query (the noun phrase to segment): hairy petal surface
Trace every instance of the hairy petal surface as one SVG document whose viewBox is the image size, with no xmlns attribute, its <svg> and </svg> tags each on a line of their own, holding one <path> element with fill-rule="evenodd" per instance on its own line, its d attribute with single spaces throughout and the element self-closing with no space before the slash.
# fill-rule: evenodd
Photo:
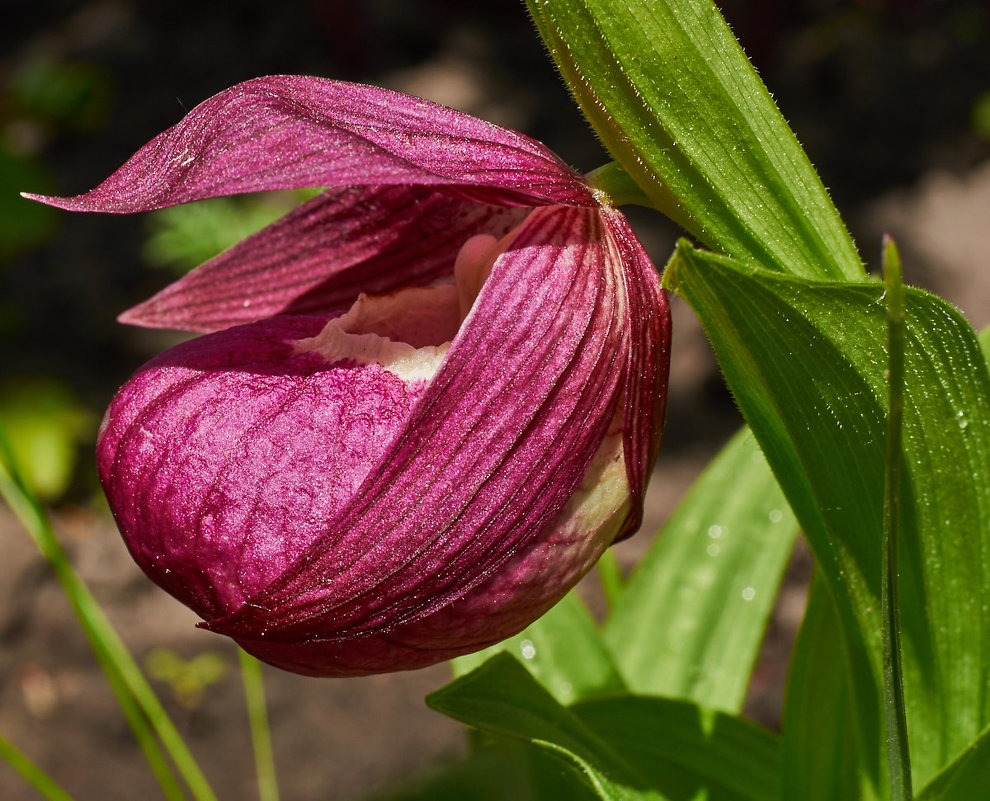
<svg viewBox="0 0 990 801">
<path fill-rule="evenodd" d="M 599 210 L 554 208 L 535 211 L 519 229 L 498 261 L 436 376 L 414 408 L 405 428 L 350 502 L 328 525 L 325 533 L 271 585 L 225 617 L 205 624 L 207 628 L 234 636 L 250 651 L 256 642 L 263 657 L 267 642 L 308 641 L 355 662 L 378 647 L 375 641 L 463 599 L 534 542 L 554 535 L 549 526 L 576 492 L 607 435 L 622 396 L 630 343 L 620 283 L 621 264 L 615 261 Z M 568 590 L 569 583 L 533 600 L 535 617 Z M 490 643 L 514 632 L 488 629 Z M 428 648 L 442 649 L 444 634 L 440 630 Z M 571 583 L 592 564 L 595 555 L 570 578 Z"/>
<path fill-rule="evenodd" d="M 528 209 L 486 206 L 438 193 L 426 188 L 385 186 L 326 191 L 178 280 L 146 301 L 119 316 L 121 322 L 145 326 L 209 332 L 282 314 L 318 315 L 346 310 L 361 291 L 380 295 L 407 286 L 425 285 L 451 275 L 456 253 L 467 238 L 483 232 L 500 238 L 523 219 Z"/>
<path fill-rule="evenodd" d="M 222 91 L 197 106 L 177 124 L 153 139 L 98 187 L 80 196 L 65 198 L 27 196 L 68 210 L 119 213 L 145 211 L 200 199 L 273 189 L 390 185 L 419 185 L 450 189 L 480 202 L 528 206 L 560 204 L 591 206 L 594 202 L 583 180 L 544 145 L 525 136 L 440 105 L 381 88 L 313 77 L 280 75 L 257 78 Z"/>
</svg>

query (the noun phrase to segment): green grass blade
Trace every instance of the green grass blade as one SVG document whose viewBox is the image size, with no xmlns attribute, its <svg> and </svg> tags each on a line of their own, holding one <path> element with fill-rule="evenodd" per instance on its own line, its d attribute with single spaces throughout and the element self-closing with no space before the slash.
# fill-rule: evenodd
<svg viewBox="0 0 990 801">
<path fill-rule="evenodd" d="M 268 719 L 261 664 L 259 661 L 242 650 L 238 649 L 256 769 L 259 794 L 259 801 L 278 801 L 279 797 L 271 735 Z"/>
<path fill-rule="evenodd" d="M 91 593 L 72 568 L 51 526 L 46 512 L 29 488 L 20 479 L 0 428 L 0 492 L 50 565 L 63 588 L 101 665 L 117 695 L 132 726 L 138 723 L 140 715 L 135 716 L 127 696 L 131 697 L 148 721 L 197 801 L 216 801 L 216 797 L 180 735 L 138 666 Z M 183 795 L 174 784 L 162 784 L 168 797 L 178 799 Z M 165 776 L 160 771 L 161 759 L 149 757 L 160 783 Z M 144 749 L 150 741 L 148 732 L 136 730 L 136 736 Z"/>
<path fill-rule="evenodd" d="M 711 0 L 527 0 L 530 12 L 563 77 L 608 150 L 649 197 L 655 207 L 665 212 L 703 243 L 742 260 L 809 277 L 861 280 L 865 274 L 854 246 L 823 185 L 768 92 Z M 606 179 L 601 188 L 609 194 L 614 182 Z"/>
<path fill-rule="evenodd" d="M 622 597 L 604 627 L 605 639 L 631 692 L 692 700 L 708 708 L 734 712 L 741 711 L 753 666 L 796 535 L 796 521 L 752 434 L 744 429 L 724 448 L 687 494 L 631 576 Z"/>
<path fill-rule="evenodd" d="M 0 759 L 4 760 L 15 770 L 47 801 L 73 801 L 72 797 L 66 792 L 51 778 L 4 737 L 0 734 Z"/>
</svg>

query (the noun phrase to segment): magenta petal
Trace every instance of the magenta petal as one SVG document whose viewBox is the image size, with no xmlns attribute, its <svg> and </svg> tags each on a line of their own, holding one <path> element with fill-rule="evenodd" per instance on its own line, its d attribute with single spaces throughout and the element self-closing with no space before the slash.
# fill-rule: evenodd
<svg viewBox="0 0 990 801">
<path fill-rule="evenodd" d="M 468 603 L 473 590 L 497 573 L 517 553 L 554 534 L 549 526 L 579 485 L 618 407 L 630 344 L 621 306 L 619 270 L 598 210 L 555 208 L 534 211 L 499 260 L 440 370 L 414 409 L 405 429 L 354 498 L 306 553 L 268 588 L 250 597 L 238 611 L 206 625 L 271 658 L 267 644 L 304 640 L 342 661 L 321 670 L 347 672 L 349 659 L 359 664 L 387 638 L 457 603 Z M 567 585 L 552 584 L 531 600 L 530 620 L 559 598 L 580 575 L 569 573 Z M 419 665 L 445 657 L 443 631 L 434 642 L 419 642 L 416 648 L 437 654 L 419 657 Z M 514 633 L 489 626 L 484 645 Z M 370 662 L 359 669 L 390 669 Z M 336 646 L 349 642 L 341 656 Z"/>
<path fill-rule="evenodd" d="M 520 134 L 422 99 L 375 87 L 304 76 L 270 76 L 247 81 L 211 97 L 192 110 L 180 122 L 148 143 L 103 183 L 88 193 L 70 198 L 27 196 L 68 210 L 122 213 L 145 211 L 200 199 L 265 190 L 328 186 L 415 185 L 460 188 L 480 202 L 533 206 L 553 204 L 594 205 L 584 181 L 542 144 Z"/>
<path fill-rule="evenodd" d="M 603 207 L 602 212 L 617 258 L 623 265 L 624 308 L 631 334 L 625 390 L 626 399 L 623 429 L 628 477 L 633 499 L 633 511 L 618 539 L 630 536 L 639 528 L 645 490 L 659 450 L 665 415 L 670 354 L 671 322 L 667 293 L 661 288 L 657 271 L 623 215 L 615 209 Z"/>
<path fill-rule="evenodd" d="M 107 413 L 96 448 L 100 476 L 114 515 L 132 555 L 153 580 L 206 618 L 224 614 L 276 579 L 315 541 L 387 449 L 425 385 L 411 386 L 376 365 L 330 364 L 317 353 L 299 351 L 294 342 L 318 334 L 326 321 L 320 318 L 282 317 L 186 342 L 145 365 L 118 393 Z"/>
<path fill-rule="evenodd" d="M 425 285 L 450 274 L 459 247 L 472 235 L 485 232 L 500 238 L 526 215 L 526 209 L 483 206 L 420 188 L 372 187 L 326 192 L 181 278 L 148 300 L 119 316 L 122 323 L 205 332 L 218 330 L 280 314 L 324 314 L 347 309 L 360 292 L 386 293 L 405 286 Z"/>
</svg>

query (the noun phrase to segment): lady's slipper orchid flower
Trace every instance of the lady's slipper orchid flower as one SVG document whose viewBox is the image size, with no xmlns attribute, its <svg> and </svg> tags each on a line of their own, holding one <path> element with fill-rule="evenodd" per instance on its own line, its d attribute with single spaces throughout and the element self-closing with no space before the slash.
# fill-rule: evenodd
<svg viewBox="0 0 990 801">
<path fill-rule="evenodd" d="M 419 667 L 489 645 L 521 630 L 564 595 L 614 540 L 636 530 L 664 419 L 670 315 L 656 272 L 621 213 L 540 143 L 456 111 L 383 89 L 308 77 L 281 76 L 250 80 L 210 98 L 149 143 L 97 188 L 74 198 L 35 198 L 69 210 L 127 213 L 236 193 L 317 186 L 331 188 L 120 317 L 128 323 L 207 332 L 145 364 L 117 394 L 104 419 L 98 442 L 99 476 L 132 557 L 153 580 L 204 617 L 203 627 L 229 636 L 267 662 L 304 674 L 342 676 Z"/>
</svg>

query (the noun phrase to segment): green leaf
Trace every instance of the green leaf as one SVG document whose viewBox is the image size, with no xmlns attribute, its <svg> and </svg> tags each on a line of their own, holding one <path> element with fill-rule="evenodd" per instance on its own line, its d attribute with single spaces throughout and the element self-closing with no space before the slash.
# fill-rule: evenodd
<svg viewBox="0 0 990 801">
<path fill-rule="evenodd" d="M 787 801 L 834 801 L 840 799 L 874 800 L 880 797 L 871 780 L 877 769 L 862 765 L 862 756 L 871 757 L 867 750 L 873 743 L 861 744 L 857 718 L 862 712 L 856 708 L 849 684 L 849 668 L 842 643 L 842 636 L 835 608 L 821 575 L 816 572 L 811 584 L 806 611 L 792 655 L 787 681 L 782 728 L 781 759 L 781 797 Z"/>
<path fill-rule="evenodd" d="M 618 801 L 622 799 L 663 799 L 661 795 L 651 789 L 645 779 L 597 735 L 551 696 L 518 661 L 506 653 L 498 653 L 476 670 L 427 696 L 427 704 L 433 709 L 481 730 L 532 743 L 565 761 L 600 798 Z"/>
<path fill-rule="evenodd" d="M 471 673 L 428 697 L 430 707 L 483 730 L 531 743 L 563 758 L 601 798 L 706 799 L 713 801 L 773 801 L 777 796 L 777 743 L 773 735 L 748 722 L 683 701 L 625 695 L 583 701 L 569 708 L 562 707 L 509 654 L 499 654 Z"/>
<path fill-rule="evenodd" d="M 863 711 L 863 743 L 879 738 L 866 710 L 878 710 L 876 688 L 881 686 L 879 613 L 886 432 L 886 323 L 881 284 L 830 284 L 783 276 L 680 244 L 664 279 L 684 296 L 702 319 L 728 382 L 802 525 L 834 598 L 847 647 L 856 704 Z M 990 376 L 974 332 L 958 311 L 927 292 L 906 290 L 905 405 L 902 460 L 900 578 L 905 693 L 916 784 L 923 785 L 960 752 L 990 723 L 990 633 L 985 622 L 990 605 Z"/>
<path fill-rule="evenodd" d="M 543 750 L 522 742 L 501 738 L 489 738 L 480 748 L 474 749 L 466 759 L 409 782 L 404 786 L 374 797 L 374 801 L 543 801 L 550 799 L 565 799 L 569 801 L 587 801 L 598 797 L 562 761 Z"/>
<path fill-rule="evenodd" d="M 979 335 L 979 341 L 985 358 L 990 364 L 990 327 L 986 327 Z"/>
<path fill-rule="evenodd" d="M 956 760 L 933 779 L 921 792 L 917 797 L 917 801 L 970 801 L 985 797 L 990 783 L 990 729 L 986 729 Z"/>
<path fill-rule="evenodd" d="M 746 720 L 711 710 L 706 710 L 690 702 L 674 699 L 625 695 L 579 702 L 570 709 L 582 722 L 601 736 L 618 753 L 670 799 L 695 798 L 707 801 L 772 801 L 779 798 L 779 740 L 768 731 Z"/>
<path fill-rule="evenodd" d="M 569 704 L 580 698 L 623 691 L 625 687 L 591 616 L 583 603 L 573 591 L 567 595 L 544 616 L 517 635 L 487 649 L 451 660 L 455 677 L 466 674 L 483 664 L 494 654 L 505 651 L 517 657 L 542 685 L 562 704 Z"/>
<path fill-rule="evenodd" d="M 753 666 L 796 535 L 796 521 L 752 434 L 745 429 L 730 442 L 710 465 L 678 507 L 632 575 L 603 633 L 631 692 L 685 698 L 712 709 L 740 712 Z"/>
<path fill-rule="evenodd" d="M 654 204 L 705 244 L 742 260 L 809 277 L 863 279 L 864 271 L 851 240 L 813 167 L 713 3 L 704 0 L 526 0 L 538 29 L 581 107 L 612 155 L 642 188 Z"/>
</svg>

